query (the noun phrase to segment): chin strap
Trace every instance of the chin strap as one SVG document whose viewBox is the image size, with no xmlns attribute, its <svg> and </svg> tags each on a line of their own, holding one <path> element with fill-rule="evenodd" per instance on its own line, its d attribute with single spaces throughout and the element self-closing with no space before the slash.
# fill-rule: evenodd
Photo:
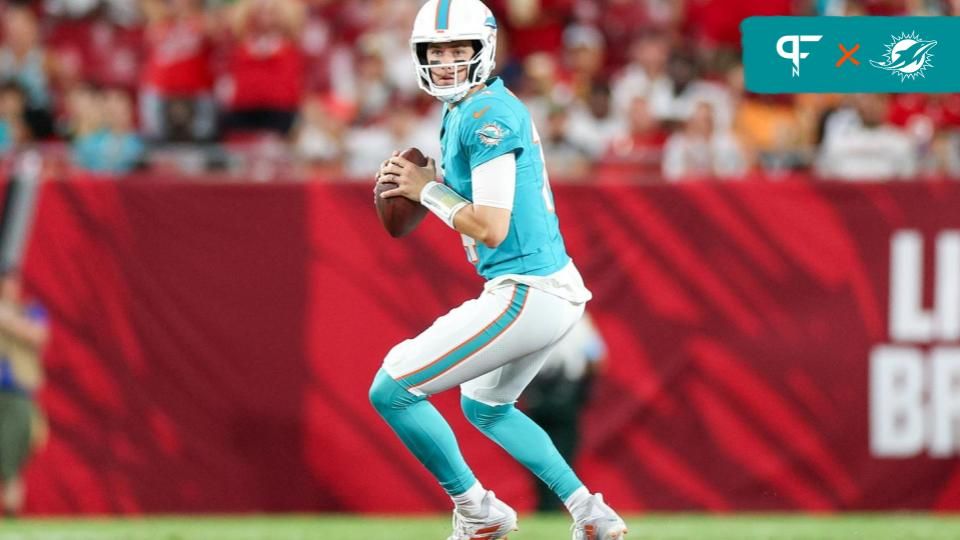
<svg viewBox="0 0 960 540">
<path fill-rule="evenodd" d="M 457 103 L 467 96 L 470 89 L 451 95 L 447 96 L 437 96 L 437 99 L 446 104 L 452 105 Z"/>
<path fill-rule="evenodd" d="M 461 196 L 452 189 L 444 184 L 439 183 L 435 181 L 430 181 L 425 185 L 420 194 L 420 201 L 422 205 L 435 214 L 445 223 L 450 227 L 454 228 L 453 222 L 456 214 L 463 208 L 471 203 Z"/>
</svg>

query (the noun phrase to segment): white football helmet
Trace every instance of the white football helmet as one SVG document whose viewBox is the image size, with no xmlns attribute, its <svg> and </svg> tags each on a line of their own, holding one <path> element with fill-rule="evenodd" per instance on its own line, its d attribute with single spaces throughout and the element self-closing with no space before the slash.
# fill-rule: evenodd
<svg viewBox="0 0 960 540">
<path fill-rule="evenodd" d="M 472 87 L 482 84 L 490 77 L 495 65 L 497 26 L 492 12 L 479 0 L 428 0 L 421 8 L 416 17 L 410 41 L 411 50 L 420 88 L 444 102 L 455 103 L 464 98 Z M 476 52 L 470 61 L 429 65 L 426 59 L 426 44 L 472 40 Z M 465 81 L 447 86 L 436 86 L 430 74 L 430 68 L 445 67 L 461 68 L 467 66 L 467 76 Z"/>
</svg>

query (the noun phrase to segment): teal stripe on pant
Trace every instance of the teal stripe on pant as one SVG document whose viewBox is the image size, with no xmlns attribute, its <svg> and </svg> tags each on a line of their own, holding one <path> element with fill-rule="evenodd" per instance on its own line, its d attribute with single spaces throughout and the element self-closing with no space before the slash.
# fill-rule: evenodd
<svg viewBox="0 0 960 540">
<path fill-rule="evenodd" d="M 483 433 L 502 447 L 513 457 L 539 478 L 564 501 L 583 485 L 572 469 L 562 457 L 544 430 L 512 404 L 508 404 L 493 406 L 462 396 L 461 405 L 467 419 Z"/>
<path fill-rule="evenodd" d="M 464 460 L 454 435 L 447 422 L 424 396 L 416 396 L 405 389 L 382 369 L 377 374 L 371 386 L 369 395 L 371 403 L 407 447 L 415 456 L 436 478 L 445 491 L 452 496 L 462 494 L 476 482 L 476 478 Z"/>
<path fill-rule="evenodd" d="M 421 369 L 401 378 L 398 382 L 408 388 L 421 385 L 440 376 L 465 361 L 491 343 L 511 326 L 512 326 L 522 312 L 529 293 L 529 285 L 519 284 L 514 286 L 514 291 L 507 307 L 487 326 L 482 330 L 442 356 Z"/>
</svg>

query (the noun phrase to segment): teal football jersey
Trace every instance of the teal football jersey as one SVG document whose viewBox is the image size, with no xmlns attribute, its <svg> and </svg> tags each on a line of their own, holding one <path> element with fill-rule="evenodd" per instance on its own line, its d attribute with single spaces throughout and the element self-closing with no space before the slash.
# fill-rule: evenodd
<svg viewBox="0 0 960 540">
<path fill-rule="evenodd" d="M 507 89 L 498 77 L 488 80 L 486 88 L 475 92 L 453 107 L 445 110 L 440 134 L 443 172 L 445 183 L 464 198 L 473 201 L 471 171 L 475 167 L 509 152 L 516 155 L 516 185 L 509 231 L 504 241 L 496 249 L 467 241 L 468 258 L 475 263 L 478 273 L 487 280 L 506 274 L 545 276 L 560 270 L 570 262 L 560 231 L 544 163 L 539 137 L 524 104 Z"/>
</svg>

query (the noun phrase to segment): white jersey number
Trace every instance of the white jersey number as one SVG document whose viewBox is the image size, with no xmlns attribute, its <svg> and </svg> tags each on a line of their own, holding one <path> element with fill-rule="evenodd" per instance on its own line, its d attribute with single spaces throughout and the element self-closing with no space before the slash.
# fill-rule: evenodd
<svg viewBox="0 0 960 540">
<path fill-rule="evenodd" d="M 540 151 L 541 161 L 543 165 L 542 171 L 543 185 L 542 192 L 547 210 L 552 213 L 555 213 L 555 208 L 554 201 L 550 185 L 546 164 L 545 154 L 541 143 L 541 139 L 536 126 L 531 118 L 531 123 L 533 138 L 533 143 L 539 147 Z"/>
</svg>

